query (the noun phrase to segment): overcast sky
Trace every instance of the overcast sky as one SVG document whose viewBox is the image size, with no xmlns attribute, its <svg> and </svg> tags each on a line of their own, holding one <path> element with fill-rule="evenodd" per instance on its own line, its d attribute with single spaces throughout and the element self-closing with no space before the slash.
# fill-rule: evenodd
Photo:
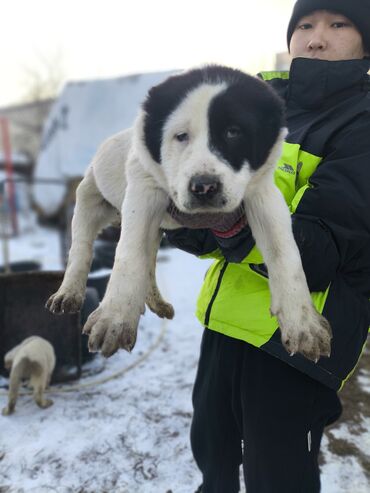
<svg viewBox="0 0 370 493">
<path fill-rule="evenodd" d="M 131 0 L 2 0 L 2 19 L 0 33 L 0 106 L 22 101 L 27 91 L 28 70 L 44 73 L 46 64 L 51 64 L 57 72 L 63 72 L 63 81 L 70 80 L 110 77 L 133 73 L 192 67 L 199 64 L 216 62 L 240 68 L 253 73 L 261 69 L 272 69 L 274 53 L 286 50 L 286 28 L 294 0 Z"/>
</svg>

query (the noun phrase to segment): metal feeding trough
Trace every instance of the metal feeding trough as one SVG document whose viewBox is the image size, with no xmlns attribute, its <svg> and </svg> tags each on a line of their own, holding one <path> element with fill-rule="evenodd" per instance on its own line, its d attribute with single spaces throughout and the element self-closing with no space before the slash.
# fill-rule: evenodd
<svg viewBox="0 0 370 493">
<path fill-rule="evenodd" d="M 35 261 L 29 260 L 25 260 L 27 261 L 22 261 L 12 262 L 5 266 L 0 265 L 0 273 L 4 273 L 11 272 L 15 273 L 29 271 L 39 271 L 41 267 L 40 263 Z"/>
<path fill-rule="evenodd" d="M 63 280 L 64 271 L 28 271 L 28 272 L 0 274 L 0 373 L 4 376 L 8 375 L 3 365 L 3 360 L 5 353 L 31 335 L 38 335 L 46 339 L 53 345 L 56 355 L 56 367 L 52 379 L 54 383 L 77 379 L 81 374 L 81 366 L 83 358 L 80 314 L 70 314 L 54 315 L 45 308 L 45 303 L 49 296 L 57 290 Z M 87 350 L 85 350 L 86 358 L 89 358 Z M 86 340 L 82 343 L 86 346 Z"/>
</svg>

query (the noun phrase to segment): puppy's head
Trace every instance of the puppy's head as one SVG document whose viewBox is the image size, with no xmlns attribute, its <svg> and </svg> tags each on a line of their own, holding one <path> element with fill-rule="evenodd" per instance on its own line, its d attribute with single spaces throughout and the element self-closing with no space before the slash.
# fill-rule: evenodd
<svg viewBox="0 0 370 493">
<path fill-rule="evenodd" d="M 171 77 L 161 84 L 151 89 L 143 106 L 142 129 L 142 143 L 153 161 L 162 167 L 170 197 L 180 211 L 191 213 L 204 212 L 231 212 L 241 204 L 248 184 L 258 170 L 263 166 L 271 165 L 269 157 L 276 159 L 276 147 L 281 145 L 284 122 L 284 112 L 282 102 L 269 86 L 262 81 L 237 70 L 219 66 L 210 66 L 193 70 Z"/>
</svg>

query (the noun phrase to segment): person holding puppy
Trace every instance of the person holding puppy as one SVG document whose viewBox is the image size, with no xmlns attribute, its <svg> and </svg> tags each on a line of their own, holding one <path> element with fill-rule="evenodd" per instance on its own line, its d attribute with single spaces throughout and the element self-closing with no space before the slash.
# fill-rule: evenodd
<svg viewBox="0 0 370 493">
<path fill-rule="evenodd" d="M 341 413 L 341 404 L 337 394 L 352 373 L 366 343 L 370 322 L 370 195 L 368 191 L 370 180 L 370 104 L 368 71 L 370 67 L 370 0 L 298 0 L 294 7 L 287 33 L 288 47 L 293 59 L 290 72 L 272 72 L 259 74 L 285 99 L 288 133 L 281 158 L 276 166 L 275 179 L 291 211 L 293 230 L 315 307 L 330 321 L 333 333 L 331 356 L 314 363 L 300 355 L 289 355 L 282 346 L 276 320 L 269 315 L 268 273 L 248 227 L 238 232 L 234 229 L 225 232 L 181 229 L 166 233 L 173 245 L 199 256 L 211 256 L 217 258 L 207 273 L 198 302 L 197 315 L 204 327 L 199 364 L 193 394 L 194 413 L 191 431 L 191 444 L 195 460 L 203 476 L 203 484 L 197 491 L 204 493 L 235 493 L 239 491 L 239 466 L 243 464 L 247 493 L 316 493 L 320 491 L 318 456 L 324 428 L 337 420 Z"/>
</svg>

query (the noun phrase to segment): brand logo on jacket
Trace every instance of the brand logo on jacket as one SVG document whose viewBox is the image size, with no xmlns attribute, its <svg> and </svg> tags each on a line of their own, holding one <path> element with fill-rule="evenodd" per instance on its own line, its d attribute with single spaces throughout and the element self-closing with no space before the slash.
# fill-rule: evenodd
<svg viewBox="0 0 370 493">
<path fill-rule="evenodd" d="M 293 167 L 293 166 L 290 165 L 286 163 L 282 164 L 284 165 L 278 167 L 279 170 L 286 172 L 290 174 L 295 175 L 295 171 Z"/>
</svg>

